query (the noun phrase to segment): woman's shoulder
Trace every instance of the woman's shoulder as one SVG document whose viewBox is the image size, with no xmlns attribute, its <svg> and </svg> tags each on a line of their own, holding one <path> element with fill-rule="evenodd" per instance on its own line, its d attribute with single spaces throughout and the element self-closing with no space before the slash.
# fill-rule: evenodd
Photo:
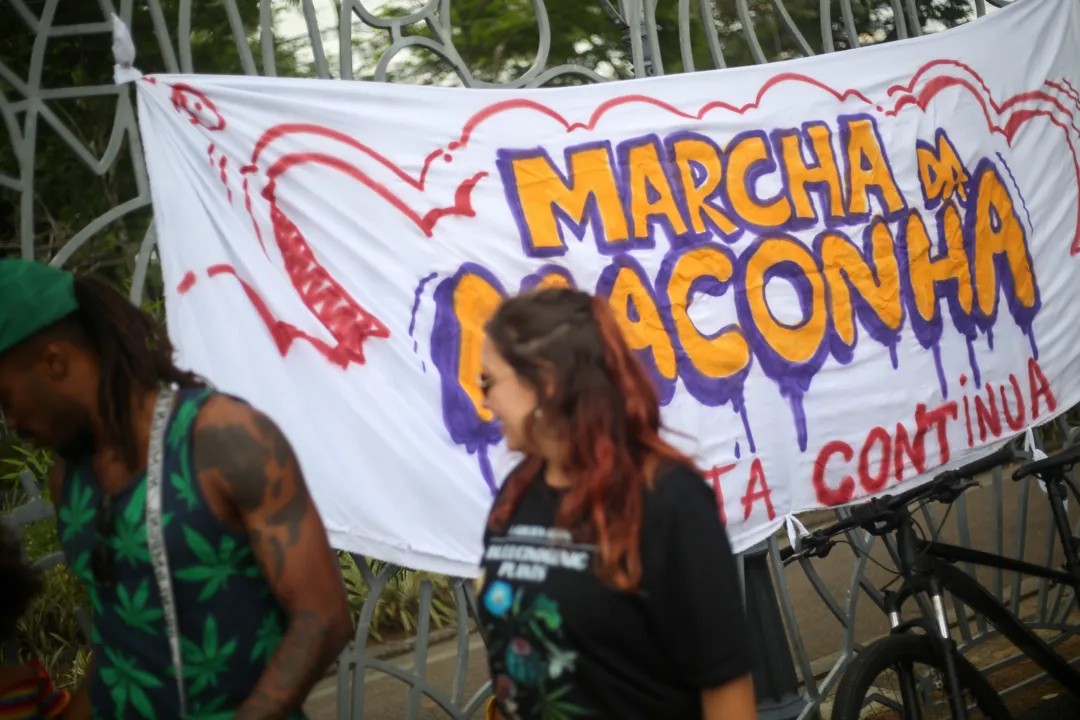
<svg viewBox="0 0 1080 720">
<path fill-rule="evenodd" d="M 706 482 L 702 473 L 692 465 L 684 461 L 663 460 L 656 468 L 652 485 L 651 500 L 646 502 L 653 505 L 675 507 L 690 502 L 715 501 L 714 493 Z"/>
</svg>

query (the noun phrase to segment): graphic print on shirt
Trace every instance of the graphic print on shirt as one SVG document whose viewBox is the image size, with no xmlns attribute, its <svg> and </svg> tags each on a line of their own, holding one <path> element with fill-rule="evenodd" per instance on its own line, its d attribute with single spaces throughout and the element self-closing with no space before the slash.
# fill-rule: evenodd
<svg viewBox="0 0 1080 720">
<path fill-rule="evenodd" d="M 485 561 L 494 578 L 481 599 L 485 610 L 502 625 L 492 647 L 495 695 L 504 712 L 513 720 L 532 718 L 539 720 L 569 720 L 590 715 L 585 709 L 567 700 L 565 696 L 571 691 L 577 654 L 567 649 L 559 603 L 542 592 L 532 592 L 529 586 L 544 582 L 551 571 L 583 572 L 591 569 L 591 547 L 574 545 L 568 531 L 516 524 L 510 528 L 505 538 L 495 539 L 485 554 Z M 531 709 L 526 715 L 520 711 L 526 707 Z"/>
</svg>

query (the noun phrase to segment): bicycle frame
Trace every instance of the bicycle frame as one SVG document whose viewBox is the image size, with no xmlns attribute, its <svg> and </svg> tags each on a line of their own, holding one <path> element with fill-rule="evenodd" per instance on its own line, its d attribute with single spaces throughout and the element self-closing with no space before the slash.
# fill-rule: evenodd
<svg viewBox="0 0 1080 720">
<path fill-rule="evenodd" d="M 966 717 L 956 666 L 957 646 L 951 635 L 943 594 L 947 591 L 980 616 L 1069 691 L 1080 698 L 1080 673 L 1026 626 L 973 577 L 953 564 L 960 563 L 1008 571 L 1045 579 L 1071 587 L 1080 597 L 1080 542 L 1073 538 L 1064 503 L 1067 493 L 1062 477 L 1048 477 L 1046 484 L 1057 533 L 1063 543 L 1066 571 L 1058 570 L 986 552 L 935 541 L 926 541 L 916 535 L 910 512 L 905 512 L 888 531 L 873 534 L 895 534 L 900 569 L 905 581 L 900 591 L 885 593 L 884 606 L 893 634 L 906 632 L 916 625 L 922 625 L 936 642 L 946 676 L 951 711 L 956 719 Z M 902 622 L 903 604 L 918 593 L 929 595 L 933 617 Z M 905 667 L 900 672 L 901 693 L 906 708 L 918 708 L 913 678 Z"/>
</svg>

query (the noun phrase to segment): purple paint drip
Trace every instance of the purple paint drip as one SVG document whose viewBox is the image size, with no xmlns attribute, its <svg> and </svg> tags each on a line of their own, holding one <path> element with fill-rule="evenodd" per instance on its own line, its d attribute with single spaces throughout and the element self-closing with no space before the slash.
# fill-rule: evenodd
<svg viewBox="0 0 1080 720">
<path fill-rule="evenodd" d="M 1005 169 L 1021 202 L 1024 211 L 1028 221 L 1029 229 L 1034 232 L 1033 222 L 1025 200 L 1013 173 L 1002 154 L 998 151 L 997 156 Z"/>
<path fill-rule="evenodd" d="M 415 325 L 417 316 L 423 293 L 428 283 L 438 277 L 438 273 L 433 272 L 421 279 L 414 292 L 414 299 L 408 332 L 409 336 L 413 337 L 415 329 Z M 414 340 L 414 353 L 417 349 L 417 345 Z"/>
<path fill-rule="evenodd" d="M 994 337 L 993 328 L 987 328 L 986 335 L 989 349 L 992 351 L 994 350 Z"/>
<path fill-rule="evenodd" d="M 489 451 L 490 445 L 486 444 L 481 444 L 477 449 L 477 453 L 481 474 L 491 493 L 492 497 L 496 496 L 498 489 L 494 477 L 494 473 L 489 456 Z"/>
<path fill-rule="evenodd" d="M 976 388 L 981 388 L 981 374 L 974 346 L 974 341 L 972 337 L 966 338 L 969 358 L 969 364 L 971 368 L 973 380 Z"/>
<path fill-rule="evenodd" d="M 743 396 L 741 390 L 731 398 L 732 406 L 735 411 L 741 418 L 749 447 L 751 453 L 756 452 L 756 448 Z"/>
<path fill-rule="evenodd" d="M 735 444 L 734 454 L 736 458 L 737 459 L 741 458 L 741 451 L 740 444 L 737 440 Z"/>
<path fill-rule="evenodd" d="M 897 345 L 894 343 L 888 346 L 892 368 L 895 370 L 898 369 L 898 356 Z"/>
<path fill-rule="evenodd" d="M 804 393 L 796 391 L 792 393 L 787 397 L 792 411 L 795 424 L 800 451 L 805 452 L 807 447 L 808 439 L 808 430 L 807 423 L 803 401 L 804 397 Z"/>
<path fill-rule="evenodd" d="M 948 399 L 948 387 L 942 363 L 940 348 L 938 344 L 934 344 L 931 348 L 932 353 L 942 394 L 944 399 Z"/>
<path fill-rule="evenodd" d="M 1033 329 L 1029 327 L 1026 333 L 1025 333 L 1028 337 L 1032 353 L 1033 359 L 1038 360 L 1039 356 L 1039 352 L 1036 339 L 1034 336 Z"/>
</svg>

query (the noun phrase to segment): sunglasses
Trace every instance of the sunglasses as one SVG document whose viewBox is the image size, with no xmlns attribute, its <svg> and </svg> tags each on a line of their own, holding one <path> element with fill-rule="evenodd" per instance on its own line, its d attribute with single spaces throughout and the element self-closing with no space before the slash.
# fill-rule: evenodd
<svg viewBox="0 0 1080 720">
<path fill-rule="evenodd" d="M 114 584 L 115 580 L 116 561 L 111 541 L 115 532 L 114 506 L 111 496 L 105 495 L 96 514 L 95 533 L 96 537 L 91 556 L 91 570 L 96 585 L 100 587 L 108 587 Z"/>
</svg>

